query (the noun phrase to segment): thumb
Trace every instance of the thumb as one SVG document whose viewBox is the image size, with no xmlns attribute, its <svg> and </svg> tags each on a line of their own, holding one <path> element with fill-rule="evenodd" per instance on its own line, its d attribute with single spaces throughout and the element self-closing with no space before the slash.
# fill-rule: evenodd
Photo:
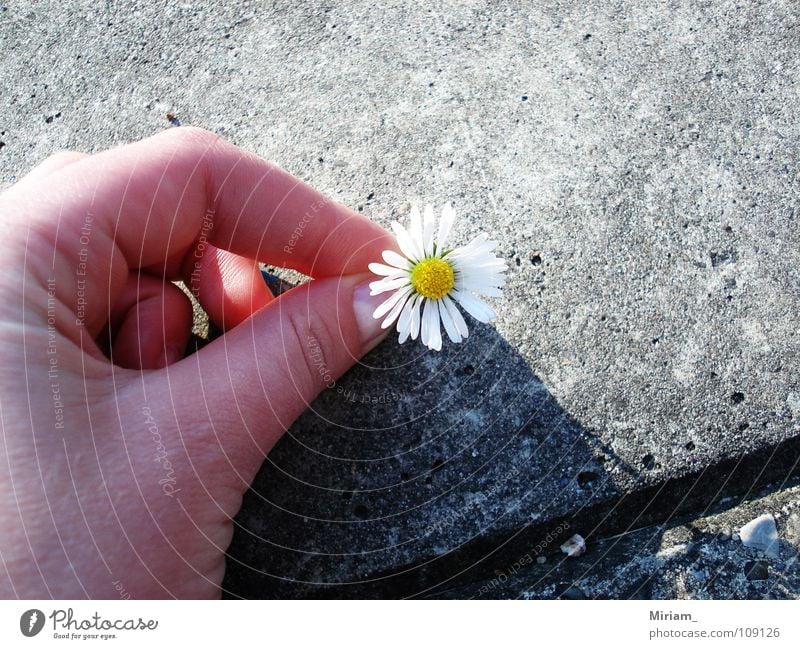
<svg viewBox="0 0 800 649">
<path fill-rule="evenodd" d="M 174 400 L 179 421 L 201 429 L 199 442 L 214 471 L 226 470 L 237 479 L 237 487 L 247 488 L 265 456 L 283 433 L 323 389 L 331 385 L 387 334 L 372 314 L 386 296 L 369 296 L 369 282 L 375 279 L 368 273 L 313 280 L 282 295 L 265 306 L 251 317 L 189 358 L 169 367 L 168 376 L 171 392 L 180 392 L 181 397 Z M 185 433 L 189 428 L 180 424 Z"/>
</svg>

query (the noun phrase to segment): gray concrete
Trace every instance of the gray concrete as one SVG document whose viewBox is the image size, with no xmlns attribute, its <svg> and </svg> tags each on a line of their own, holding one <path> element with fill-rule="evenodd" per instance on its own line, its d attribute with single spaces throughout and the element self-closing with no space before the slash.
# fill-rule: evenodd
<svg viewBox="0 0 800 649">
<path fill-rule="evenodd" d="M 477 326 L 467 344 L 435 354 L 387 341 L 300 420 L 267 461 L 240 516 L 226 585 L 233 596 L 416 595 L 490 578 L 496 568 L 532 549 L 551 551 L 556 536 L 578 532 L 593 541 L 694 510 L 795 471 L 800 450 L 797 318 L 800 250 L 799 115 L 800 6 L 790 0 L 755 2 L 443 2 L 426 9 L 410 1 L 372 4 L 358 0 L 320 5 L 177 3 L 8 3 L 0 13 L 3 92 L 0 96 L 0 180 L 8 183 L 47 154 L 62 148 L 96 150 L 168 127 L 167 110 L 183 122 L 216 130 L 384 224 L 407 212 L 409 201 L 452 202 L 463 219 L 456 232 L 461 241 L 484 229 L 496 236 L 512 267 L 494 327 Z"/>
<path fill-rule="evenodd" d="M 673 521 L 595 540 L 580 558 L 567 558 L 555 548 L 542 554 L 538 561 L 521 554 L 512 562 L 497 565 L 494 576 L 481 581 L 434 592 L 431 597 L 467 599 L 765 599 L 800 599 L 800 487 L 793 487 L 767 491 L 745 501 L 728 498 L 712 512 L 700 517 Z M 763 514 L 771 514 L 777 519 L 778 537 L 776 556 L 747 548 L 739 539 L 739 530 L 750 521 Z"/>
</svg>

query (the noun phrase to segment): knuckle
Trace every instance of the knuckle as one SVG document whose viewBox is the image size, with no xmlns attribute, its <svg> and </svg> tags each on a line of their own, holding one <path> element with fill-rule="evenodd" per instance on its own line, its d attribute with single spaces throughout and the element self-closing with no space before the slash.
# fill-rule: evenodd
<svg viewBox="0 0 800 649">
<path fill-rule="evenodd" d="M 318 390 L 332 383 L 335 379 L 330 361 L 330 350 L 335 342 L 328 328 L 324 322 L 314 317 L 315 313 L 294 313 L 289 316 L 289 323 L 298 347 L 297 355 L 302 361 L 302 368 L 305 384 L 311 391 Z M 289 355 L 290 361 L 294 355 Z"/>
<path fill-rule="evenodd" d="M 203 180 L 203 184 L 206 194 L 206 203 L 208 207 L 214 209 L 217 193 L 215 189 L 217 185 L 217 154 L 222 153 L 228 142 L 221 135 L 199 127 L 189 126 L 181 126 L 164 131 L 160 134 L 173 147 L 180 156 L 197 161 L 200 165 L 198 171 Z"/>
</svg>

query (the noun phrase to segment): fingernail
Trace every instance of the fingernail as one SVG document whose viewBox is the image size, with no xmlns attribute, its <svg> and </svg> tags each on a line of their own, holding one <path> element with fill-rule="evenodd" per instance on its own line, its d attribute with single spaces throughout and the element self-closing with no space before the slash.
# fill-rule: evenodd
<svg viewBox="0 0 800 649">
<path fill-rule="evenodd" d="M 383 319 L 377 319 L 373 317 L 373 313 L 382 302 L 388 297 L 384 294 L 371 297 L 369 285 L 375 278 L 363 282 L 356 287 L 353 294 L 353 308 L 365 353 L 383 339 L 390 329 L 381 329 L 381 323 Z"/>
</svg>

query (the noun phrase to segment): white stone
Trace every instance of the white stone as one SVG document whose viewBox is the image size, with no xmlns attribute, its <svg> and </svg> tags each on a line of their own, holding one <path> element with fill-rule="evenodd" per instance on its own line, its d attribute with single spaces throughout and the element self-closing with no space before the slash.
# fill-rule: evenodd
<svg viewBox="0 0 800 649">
<path fill-rule="evenodd" d="M 779 558 L 779 545 L 778 534 L 775 520 L 772 514 L 766 513 L 750 521 L 741 528 L 739 534 L 741 542 L 747 547 L 760 551 L 765 555 L 772 558 Z"/>
<path fill-rule="evenodd" d="M 578 534 L 575 534 L 563 544 L 560 547 L 561 551 L 565 553 L 569 557 L 573 558 L 582 555 L 586 549 L 586 543 L 583 537 Z"/>
</svg>

